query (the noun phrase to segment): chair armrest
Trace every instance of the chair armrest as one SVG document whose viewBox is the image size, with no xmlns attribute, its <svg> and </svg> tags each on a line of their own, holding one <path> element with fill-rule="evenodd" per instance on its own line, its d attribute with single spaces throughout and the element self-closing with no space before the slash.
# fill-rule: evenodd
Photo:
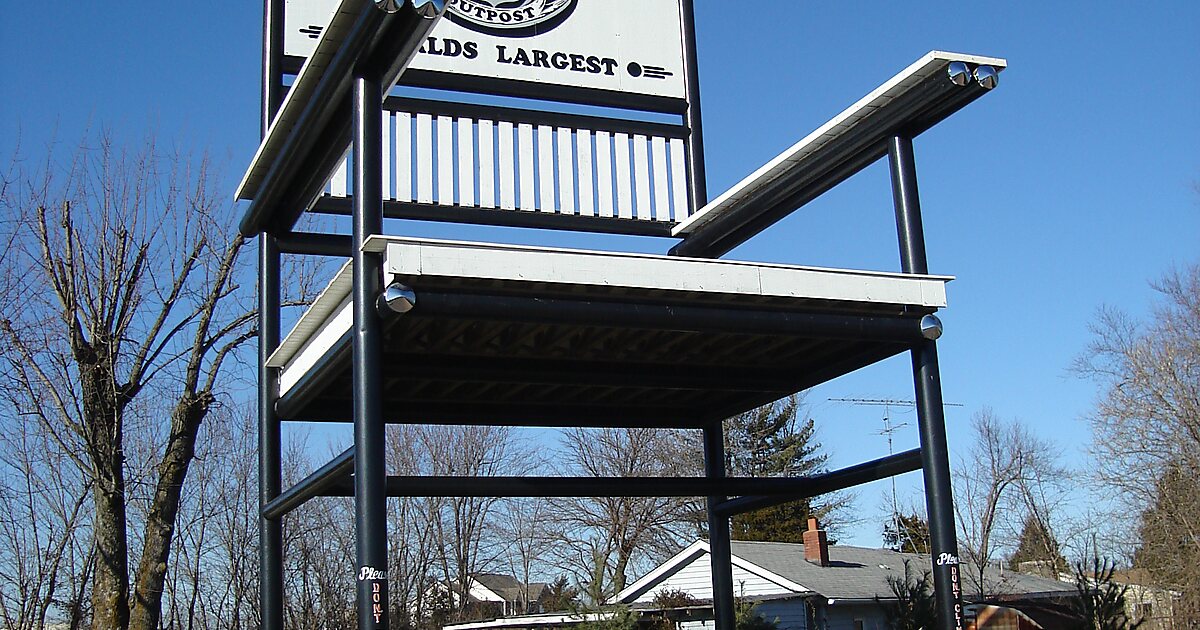
<svg viewBox="0 0 1200 630">
<path fill-rule="evenodd" d="M 987 77 L 989 67 L 993 77 L 1007 66 L 1005 59 L 932 51 L 719 196 L 674 228 L 673 235 L 685 238 L 670 251 L 673 256 L 719 257 L 887 154 L 887 140 L 899 133 L 913 138 L 986 93 L 995 82 L 979 81 L 976 76 Z"/>
</svg>

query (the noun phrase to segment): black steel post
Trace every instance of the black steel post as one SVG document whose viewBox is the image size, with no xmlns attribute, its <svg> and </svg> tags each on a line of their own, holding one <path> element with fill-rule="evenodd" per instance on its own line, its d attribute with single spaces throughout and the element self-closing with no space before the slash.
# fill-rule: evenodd
<svg viewBox="0 0 1200 630">
<path fill-rule="evenodd" d="M 260 509 L 278 497 L 281 490 L 281 431 L 274 405 L 278 394 L 278 371 L 266 366 L 267 359 L 278 347 L 280 339 L 280 253 L 274 236 L 264 233 L 259 235 L 259 392 L 258 405 L 259 427 L 259 489 Z M 259 515 L 259 590 L 262 630 L 283 630 L 283 557 L 282 524 L 279 519 L 269 519 Z M 263 23 L 261 94 L 261 133 L 264 138 L 281 100 L 281 71 L 283 28 L 283 0 L 263 0 Z"/>
<path fill-rule="evenodd" d="M 712 572 L 714 614 L 716 630 L 734 630 L 735 618 L 730 536 L 730 521 L 728 517 L 720 513 L 717 508 L 726 501 L 728 497 L 718 496 L 708 496 L 707 502 L 711 574 Z M 718 421 L 705 427 L 703 431 L 706 476 L 710 478 L 724 478 L 726 474 L 722 423 Z"/>
<path fill-rule="evenodd" d="M 261 133 L 264 138 L 271 122 L 282 101 L 282 76 L 284 0 L 264 0 L 263 29 L 261 102 L 262 111 L 261 124 Z"/>
<path fill-rule="evenodd" d="M 708 203 L 706 181 L 701 101 L 698 71 L 698 57 L 695 32 L 694 0 L 681 0 L 681 11 L 682 31 L 684 36 L 686 89 L 688 108 L 685 115 L 689 130 L 688 148 L 689 152 L 689 186 L 694 212 Z"/>
<path fill-rule="evenodd" d="M 928 269 L 912 138 L 905 136 L 895 136 L 889 139 L 889 157 L 895 213 L 901 257 L 902 269 L 906 274 L 928 274 Z"/>
<path fill-rule="evenodd" d="M 961 599 L 961 583 L 954 517 L 952 491 L 939 366 L 935 340 L 925 340 L 913 349 L 912 358 L 917 405 L 924 482 L 932 551 L 935 595 L 940 627 L 944 630 L 961 630 L 963 626 Z M 912 141 L 908 136 L 895 136 L 889 140 L 889 155 L 895 208 L 903 272 L 925 275 L 928 271 Z"/>
<path fill-rule="evenodd" d="M 386 630 L 388 626 L 388 605 L 386 505 L 385 427 L 382 410 L 382 322 L 375 305 L 381 290 L 382 254 L 363 251 L 361 246 L 369 236 L 382 233 L 382 158 L 381 117 L 382 89 L 378 78 L 356 76 L 352 85 L 354 190 L 353 227 L 353 313 L 354 317 L 353 350 L 356 536 L 357 542 L 357 593 L 358 629 L 363 630 Z"/>
<path fill-rule="evenodd" d="M 273 235 L 264 233 L 259 236 L 259 310 L 258 316 L 259 336 L 259 389 L 258 406 L 259 428 L 258 446 L 259 462 L 259 490 L 260 510 L 276 499 L 281 493 L 281 427 L 274 407 L 278 394 L 278 369 L 267 367 L 267 361 L 280 343 L 280 253 Z M 263 630 L 283 630 L 283 545 L 281 520 L 267 518 L 259 513 L 260 607 Z"/>
</svg>

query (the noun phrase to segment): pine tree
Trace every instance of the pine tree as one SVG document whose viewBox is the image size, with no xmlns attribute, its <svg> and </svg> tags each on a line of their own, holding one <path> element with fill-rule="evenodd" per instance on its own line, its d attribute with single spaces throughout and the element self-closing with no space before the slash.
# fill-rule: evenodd
<svg viewBox="0 0 1200 630">
<path fill-rule="evenodd" d="M 904 560 L 904 577 L 890 575 L 886 578 L 894 601 L 885 601 L 877 596 L 875 601 L 883 605 L 884 609 L 886 627 L 895 630 L 921 630 L 934 627 L 937 617 L 930 571 L 924 571 L 919 577 L 915 576 L 910 561 Z"/>
<path fill-rule="evenodd" d="M 1068 563 L 1061 553 L 1059 544 L 1053 535 L 1031 514 L 1026 517 L 1020 537 L 1017 549 L 1009 559 L 1009 567 L 1013 570 L 1020 570 L 1020 564 L 1027 562 L 1043 562 L 1048 565 L 1054 576 L 1068 567 Z"/>
<path fill-rule="evenodd" d="M 1115 567 L 1110 561 L 1093 557 L 1091 563 L 1081 562 L 1075 565 L 1075 582 L 1077 597 L 1071 600 L 1076 621 L 1071 630 L 1135 630 L 1143 624 L 1144 620 L 1131 621 L 1126 615 L 1126 596 L 1130 587 L 1114 581 Z"/>
<path fill-rule="evenodd" d="M 821 453 L 821 444 L 815 440 L 815 426 L 812 418 L 802 422 L 796 420 L 801 400 L 792 396 L 726 420 L 725 430 L 727 469 L 730 475 L 757 477 L 796 477 L 814 474 L 824 468 L 828 456 Z M 826 511 L 822 506 L 814 506 L 808 498 L 737 516 L 732 521 L 732 537 L 738 540 L 786 542 L 800 542 L 809 516 L 823 517 Z"/>
</svg>

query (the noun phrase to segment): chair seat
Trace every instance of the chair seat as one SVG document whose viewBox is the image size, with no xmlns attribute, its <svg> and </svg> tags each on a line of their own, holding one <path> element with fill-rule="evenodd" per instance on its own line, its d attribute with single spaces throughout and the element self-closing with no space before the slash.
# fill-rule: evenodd
<svg viewBox="0 0 1200 630">
<path fill-rule="evenodd" d="M 945 283 L 951 278 L 662 256 L 375 236 L 366 248 L 385 253 L 385 283 L 402 283 L 417 295 L 411 311 L 389 317 L 384 327 L 385 415 L 392 422 L 695 427 L 785 396 L 911 348 L 920 318 L 946 305 Z M 349 421 L 351 394 L 350 336 L 352 319 L 350 267 L 346 264 L 299 321 L 269 362 L 281 370 L 280 414 L 290 420 Z"/>
</svg>

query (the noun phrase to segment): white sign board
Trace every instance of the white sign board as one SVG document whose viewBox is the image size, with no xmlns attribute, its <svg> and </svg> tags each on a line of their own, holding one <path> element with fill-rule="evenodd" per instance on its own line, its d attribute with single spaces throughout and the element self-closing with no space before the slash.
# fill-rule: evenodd
<svg viewBox="0 0 1200 630">
<path fill-rule="evenodd" d="M 446 16 L 427 39 L 409 68 L 468 76 L 612 91 L 659 97 L 685 99 L 684 47 L 678 0 L 450 0 Z M 286 0 L 284 50 L 286 56 L 308 57 L 339 0 Z"/>
</svg>

